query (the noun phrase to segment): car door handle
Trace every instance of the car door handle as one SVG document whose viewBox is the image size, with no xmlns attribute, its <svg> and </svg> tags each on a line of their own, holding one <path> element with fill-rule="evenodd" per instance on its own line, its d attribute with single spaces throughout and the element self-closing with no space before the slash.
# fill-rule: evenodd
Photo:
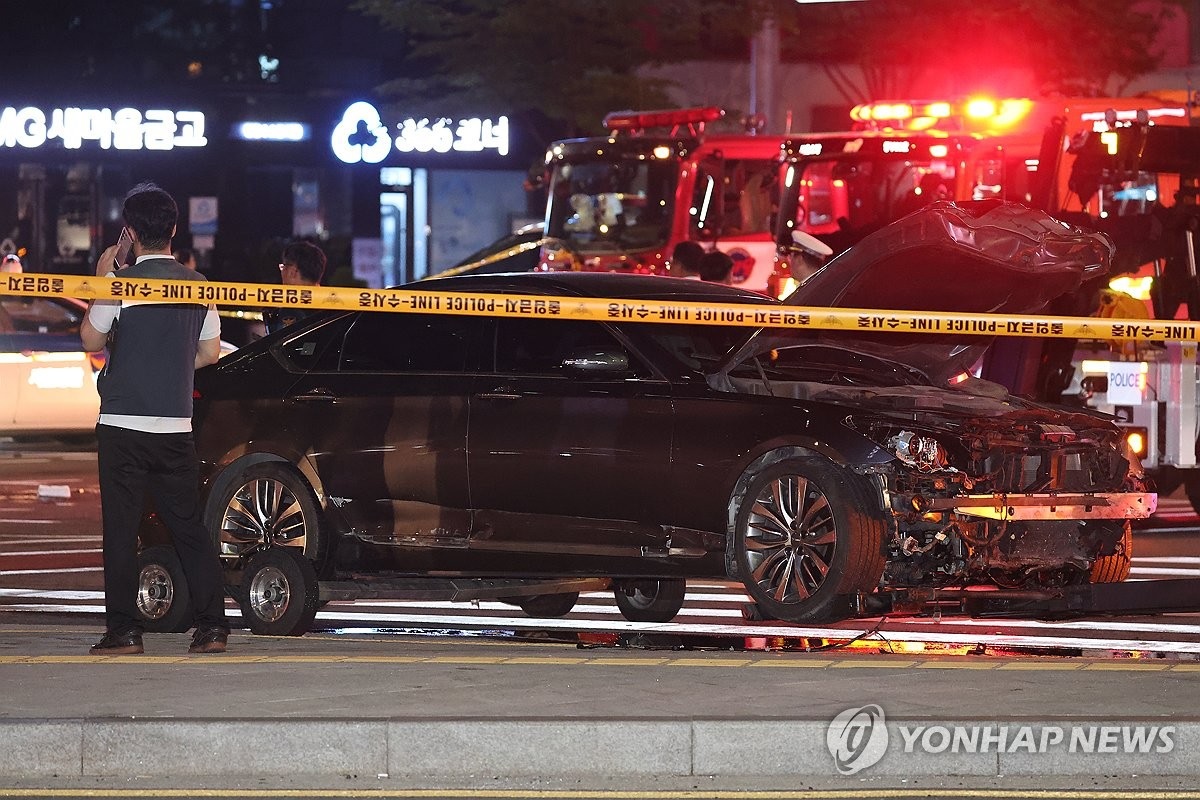
<svg viewBox="0 0 1200 800">
<path fill-rule="evenodd" d="M 315 389 L 304 394 L 292 395 L 289 400 L 300 402 L 321 402 L 334 403 L 337 399 L 336 395 L 326 389 Z"/>
</svg>

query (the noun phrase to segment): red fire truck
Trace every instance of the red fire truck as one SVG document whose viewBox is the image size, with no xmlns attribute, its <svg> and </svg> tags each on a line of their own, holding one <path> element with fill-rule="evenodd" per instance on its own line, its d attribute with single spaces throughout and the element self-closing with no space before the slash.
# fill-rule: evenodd
<svg viewBox="0 0 1200 800">
<path fill-rule="evenodd" d="M 1048 100 L 974 98 L 928 101 L 894 101 L 859 105 L 852 112 L 851 131 L 790 136 L 783 146 L 786 168 L 777 231 L 779 244 L 786 251 L 793 229 L 809 233 L 827 243 L 836 254 L 874 230 L 933 200 L 976 200 L 996 198 L 1021 202 L 1051 212 L 1087 212 L 1070 183 L 1076 153 L 1072 142 L 1142 117 L 1158 125 L 1188 125 L 1189 111 L 1181 95 L 1128 98 L 1064 98 Z M 782 252 L 768 290 L 775 296 L 785 296 L 794 288 L 787 251 Z M 1109 215 L 1111 208 L 1090 208 L 1096 219 Z"/>
<path fill-rule="evenodd" d="M 709 107 L 666 111 L 617 112 L 605 117 L 606 136 L 552 142 L 546 155 L 547 203 L 545 235 L 553 241 L 542 248 L 539 267 L 544 270 L 618 271 L 659 275 L 668 274 L 673 247 L 683 240 L 694 240 L 706 249 L 721 249 L 734 259 L 733 282 L 745 288 L 765 292 L 774 264 L 775 250 L 773 226 L 779 197 L 783 136 L 714 132 L 725 116 L 721 108 Z"/>
</svg>

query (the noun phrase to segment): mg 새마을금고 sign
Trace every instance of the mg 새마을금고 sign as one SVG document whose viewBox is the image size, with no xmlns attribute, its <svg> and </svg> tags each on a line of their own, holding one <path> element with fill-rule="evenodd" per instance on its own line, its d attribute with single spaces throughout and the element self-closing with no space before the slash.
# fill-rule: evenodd
<svg viewBox="0 0 1200 800">
<path fill-rule="evenodd" d="M 0 148 L 19 148 L 31 150 L 56 145 L 73 151 L 88 145 L 104 149 L 170 151 L 176 147 L 202 147 L 207 145 L 204 113 L 187 110 L 121 108 L 117 109 L 68 107 L 46 110 L 30 106 L 20 108 L 9 106 L 0 110 Z"/>
</svg>

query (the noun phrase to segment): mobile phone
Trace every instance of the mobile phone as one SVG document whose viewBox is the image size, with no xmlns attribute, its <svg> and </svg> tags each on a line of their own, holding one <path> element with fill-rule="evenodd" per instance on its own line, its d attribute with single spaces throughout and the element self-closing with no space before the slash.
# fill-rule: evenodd
<svg viewBox="0 0 1200 800">
<path fill-rule="evenodd" d="M 128 229 L 123 227 L 117 245 L 117 250 L 114 256 L 115 269 L 119 269 L 125 266 L 131 250 L 132 242 Z"/>
</svg>

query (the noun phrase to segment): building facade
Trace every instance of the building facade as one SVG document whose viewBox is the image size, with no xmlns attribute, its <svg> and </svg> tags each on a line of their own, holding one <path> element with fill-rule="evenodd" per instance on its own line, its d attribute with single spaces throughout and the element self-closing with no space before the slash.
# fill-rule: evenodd
<svg viewBox="0 0 1200 800">
<path fill-rule="evenodd" d="M 327 249 L 331 273 L 345 284 L 351 275 L 373 287 L 410 282 L 447 267 L 531 218 L 523 182 L 531 163 L 541 158 L 544 146 L 508 119 L 387 117 L 380 105 L 344 96 L 317 103 L 305 98 L 251 104 L 203 94 L 169 100 L 93 95 L 86 97 L 0 97 L 0 253 L 18 252 L 28 272 L 89 274 L 99 253 L 119 236 L 121 200 L 133 184 L 150 179 L 170 191 L 180 203 L 181 218 L 175 244 L 196 250 L 200 268 L 217 280 L 271 281 L 281 243 L 292 236 L 311 239 Z"/>
</svg>

